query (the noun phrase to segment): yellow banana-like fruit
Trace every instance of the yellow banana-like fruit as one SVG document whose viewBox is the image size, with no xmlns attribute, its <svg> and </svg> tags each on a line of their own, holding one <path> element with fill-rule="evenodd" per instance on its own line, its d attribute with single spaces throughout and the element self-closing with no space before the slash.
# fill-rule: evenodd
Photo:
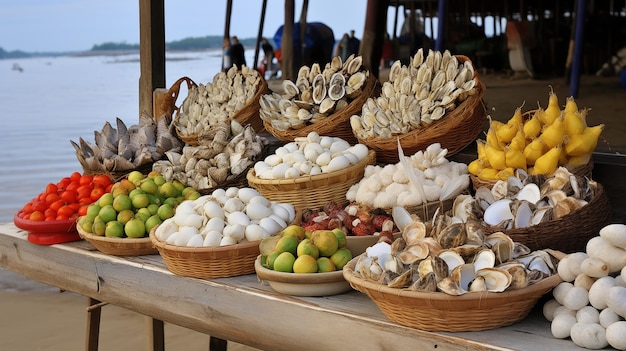
<svg viewBox="0 0 626 351">
<path fill-rule="evenodd" d="M 524 149 L 523 153 L 526 159 L 527 165 L 533 165 L 538 158 L 544 154 L 546 150 L 546 146 L 540 138 L 536 138 L 526 145 Z"/>
<path fill-rule="evenodd" d="M 486 159 L 485 148 L 485 141 L 481 139 L 477 139 L 476 141 L 477 147 L 477 158 L 480 159 Z"/>
<path fill-rule="evenodd" d="M 481 170 L 485 168 L 485 161 L 482 159 L 476 159 L 474 160 L 468 164 L 468 172 L 473 175 L 478 176 Z"/>
<path fill-rule="evenodd" d="M 505 123 L 498 127 L 497 131 L 496 129 L 496 134 L 500 143 L 509 143 L 517 133 L 518 129 L 519 131 L 519 126 L 513 124 Z"/>
<path fill-rule="evenodd" d="M 549 148 L 552 148 L 563 143 L 565 134 L 565 130 L 564 115 L 562 114 L 554 120 L 551 124 L 544 126 L 542 131 L 540 137 Z"/>
<path fill-rule="evenodd" d="M 507 168 L 520 169 L 526 170 L 527 166 L 526 158 L 521 150 L 512 148 L 506 146 L 505 151 L 505 163 Z"/>
<path fill-rule="evenodd" d="M 499 170 L 506 168 L 505 155 L 504 150 L 499 150 L 495 148 L 488 144 L 485 147 L 485 153 L 488 161 L 492 168 Z"/>
<path fill-rule="evenodd" d="M 522 112 L 521 107 L 517 107 L 515 111 L 513 116 L 511 117 L 507 123 L 508 124 L 514 125 L 519 127 L 519 126 L 523 125 L 524 121 Z"/>
<path fill-rule="evenodd" d="M 550 125 L 558 118 L 561 113 L 560 106 L 559 107 L 558 97 L 555 92 L 551 89 L 549 96 L 548 106 L 545 108 L 545 113 L 539 116 L 543 118 L 542 123 L 545 125 Z"/>
<path fill-rule="evenodd" d="M 604 123 L 599 125 L 585 128 L 584 133 L 569 136 L 565 144 L 565 151 L 568 156 L 580 156 L 585 154 L 592 153 L 597 145 L 599 137 L 604 128 Z"/>
<path fill-rule="evenodd" d="M 497 173 L 500 171 L 493 168 L 489 167 L 488 168 L 484 168 L 480 171 L 478 175 L 479 179 L 486 180 L 498 180 L 497 177 Z"/>
<path fill-rule="evenodd" d="M 580 111 L 564 111 L 565 134 L 571 136 L 577 134 L 581 134 L 586 127 L 584 119 Z"/>
<path fill-rule="evenodd" d="M 515 169 L 510 167 L 506 168 L 497 172 L 496 177 L 498 180 L 502 180 L 506 181 L 509 177 L 511 177 L 515 175 Z"/>
<path fill-rule="evenodd" d="M 487 132 L 486 137 L 486 145 L 490 145 L 490 146 L 499 150 L 503 150 L 504 145 L 499 141 L 497 136 L 496 133 L 496 129 L 497 128 L 492 125 L 491 125 Z M 502 122 L 497 122 L 500 123 Z"/>
<path fill-rule="evenodd" d="M 564 108 L 564 112 L 566 113 L 573 112 L 578 112 L 578 107 L 573 96 L 570 96 L 566 98 L 566 103 Z"/>
<path fill-rule="evenodd" d="M 524 134 L 527 139 L 533 139 L 537 137 L 540 133 L 542 129 L 542 124 L 540 120 L 538 114 L 544 113 L 542 109 L 541 112 L 538 111 L 534 113 L 532 117 L 526 121 L 523 125 L 523 130 Z"/>
<path fill-rule="evenodd" d="M 511 148 L 518 150 L 522 152 L 523 152 L 524 149 L 526 145 L 526 138 L 524 132 L 520 129 L 519 129 L 516 135 L 510 142 L 508 146 Z"/>
<path fill-rule="evenodd" d="M 561 145 L 557 145 L 541 156 L 536 160 L 532 168 L 529 173 L 535 175 L 543 174 L 548 176 L 554 173 L 558 166 L 559 160 L 561 155 L 562 147 Z"/>
</svg>

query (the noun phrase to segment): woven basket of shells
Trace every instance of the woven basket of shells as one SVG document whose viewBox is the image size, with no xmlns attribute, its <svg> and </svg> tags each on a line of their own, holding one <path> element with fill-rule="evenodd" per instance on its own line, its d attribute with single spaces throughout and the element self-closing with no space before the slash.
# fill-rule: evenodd
<svg viewBox="0 0 626 351">
<path fill-rule="evenodd" d="M 171 120 L 165 116 L 160 118 L 156 121 L 146 114 L 141 114 L 138 124 L 127 126 L 121 119 L 117 117 L 115 127 L 107 121 L 100 131 L 94 131 L 94 143 L 87 141 L 81 137 L 78 143 L 70 141 L 75 150 L 76 156 L 85 174 L 106 174 L 114 180 L 118 180 L 132 171 L 139 171 L 144 174 L 149 174 L 155 161 L 162 159 L 169 152 L 180 152 L 184 144 L 176 135 Z"/>
<path fill-rule="evenodd" d="M 506 181 L 497 181 L 492 188 L 482 187 L 477 190 L 472 199 L 457 197 L 458 203 L 453 206 L 460 213 L 465 210 L 472 216 L 481 220 L 486 233 L 503 232 L 532 249 L 551 248 L 567 253 L 585 250 L 586 243 L 592 237 L 598 235 L 599 230 L 610 222 L 611 215 L 608 198 L 601 184 L 586 177 L 575 176 L 564 167 L 560 167 L 552 177 L 532 176 L 522 180 L 516 177 L 511 177 Z"/>
<path fill-rule="evenodd" d="M 350 116 L 360 110 L 366 99 L 379 93 L 380 85 L 377 79 L 362 66 L 362 57 L 352 55 L 343 62 L 339 56 L 334 57 L 332 61 L 322 69 L 316 62 L 311 67 L 301 66 L 296 81 L 283 80 L 283 94 L 275 93 L 263 95 L 260 101 L 260 115 L 265 129 L 278 139 L 284 141 L 292 141 L 297 137 L 304 137 L 313 131 L 323 135 L 340 137 L 352 144 L 357 142 L 349 123 Z"/>
<path fill-rule="evenodd" d="M 359 113 L 351 116 L 350 123 L 354 134 L 359 141 L 377 152 L 379 161 L 387 163 L 398 163 L 398 139 L 406 154 L 412 154 L 436 142 L 448 150 L 449 155 L 454 155 L 471 143 L 483 131 L 486 120 L 486 112 L 483 100 L 485 88 L 471 62 L 467 57 L 460 55 L 453 56 L 448 52 L 431 51 L 425 56 L 420 48 L 407 67 L 396 61 L 391 67 L 388 81 L 383 83 L 380 95 L 367 99 Z"/>
<path fill-rule="evenodd" d="M 189 145 L 199 145 L 198 137 L 204 133 L 211 125 L 221 122 L 235 120 L 242 125 L 250 124 L 257 133 L 264 132 L 263 124 L 259 116 L 259 100 L 262 95 L 270 92 L 266 80 L 255 70 L 243 65 L 240 70 L 235 66 L 226 71 L 217 73 L 207 85 L 193 83 L 180 107 L 175 109 L 176 111 L 173 123 L 178 137 Z"/>
<path fill-rule="evenodd" d="M 207 194 L 217 188 L 224 188 L 232 186 L 240 187 L 247 186 L 246 174 L 256 161 L 263 159 L 269 151 L 269 141 L 255 132 L 254 128 L 249 124 L 244 127 L 235 120 L 216 122 L 197 137 L 198 145 L 185 145 L 180 152 L 166 152 L 167 159 L 156 161 L 152 166 L 152 170 L 157 171 L 168 181 L 176 180 L 187 186 L 191 186 L 202 194 Z"/>
</svg>

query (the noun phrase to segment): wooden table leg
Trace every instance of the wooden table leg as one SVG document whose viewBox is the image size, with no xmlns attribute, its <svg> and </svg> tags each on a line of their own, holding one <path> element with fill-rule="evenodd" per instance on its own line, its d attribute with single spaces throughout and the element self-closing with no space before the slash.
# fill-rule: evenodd
<svg viewBox="0 0 626 351">
<path fill-rule="evenodd" d="M 220 339 L 212 336 L 210 338 L 210 345 L 209 350 L 212 351 L 227 351 L 227 340 Z"/>
<path fill-rule="evenodd" d="M 106 304 L 99 301 L 95 299 L 88 297 L 87 317 L 87 321 L 86 340 L 85 349 L 88 351 L 98 351 L 99 337 L 100 322 L 101 312 L 101 307 Z"/>
<path fill-rule="evenodd" d="M 164 338 L 164 323 L 163 321 L 146 316 L 146 324 L 148 332 L 148 344 L 145 350 L 161 351 L 165 351 Z"/>
</svg>

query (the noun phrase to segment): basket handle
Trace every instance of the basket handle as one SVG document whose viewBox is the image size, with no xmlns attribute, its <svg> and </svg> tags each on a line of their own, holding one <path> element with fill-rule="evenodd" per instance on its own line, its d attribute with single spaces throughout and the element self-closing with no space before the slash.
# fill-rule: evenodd
<svg viewBox="0 0 626 351">
<path fill-rule="evenodd" d="M 168 117 L 171 121 L 174 111 L 178 111 L 179 107 L 175 105 L 180 91 L 180 87 L 183 82 L 187 82 L 187 88 L 188 90 L 198 85 L 190 78 L 185 76 L 180 78 L 172 85 L 168 91 L 167 96 L 162 100 L 161 105 L 161 110 L 165 112 Z"/>
</svg>

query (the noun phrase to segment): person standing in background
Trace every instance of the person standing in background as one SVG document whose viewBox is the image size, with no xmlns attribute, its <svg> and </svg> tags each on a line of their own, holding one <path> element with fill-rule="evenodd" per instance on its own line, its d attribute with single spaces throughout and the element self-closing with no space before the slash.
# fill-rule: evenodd
<svg viewBox="0 0 626 351">
<path fill-rule="evenodd" d="M 231 48 L 229 39 L 228 38 L 224 38 L 223 43 L 222 65 L 222 71 L 226 71 L 232 66 L 231 55 L 231 51 L 230 53 Z"/>
<path fill-rule="evenodd" d="M 334 56 L 340 56 L 343 62 L 345 62 L 345 61 L 349 55 L 349 35 L 346 33 L 344 33 L 342 39 L 341 38 L 338 44 L 337 44 Z"/>
<path fill-rule="evenodd" d="M 348 54 L 347 56 L 354 54 L 355 56 L 359 54 L 360 43 L 359 39 L 355 37 L 355 30 L 351 30 L 350 32 L 350 36 L 348 42 Z"/>
<path fill-rule="evenodd" d="M 232 45 L 230 49 L 230 53 L 231 61 L 232 65 L 236 65 L 239 69 L 246 64 L 245 55 L 245 50 L 242 44 L 238 40 L 237 36 L 232 36 Z"/>
<path fill-rule="evenodd" d="M 264 74 L 268 72 L 273 73 L 273 68 L 272 70 L 273 65 L 274 51 L 272 46 L 268 41 L 266 38 L 263 38 L 261 42 L 261 46 L 264 53 L 263 63 L 264 65 Z"/>
</svg>

